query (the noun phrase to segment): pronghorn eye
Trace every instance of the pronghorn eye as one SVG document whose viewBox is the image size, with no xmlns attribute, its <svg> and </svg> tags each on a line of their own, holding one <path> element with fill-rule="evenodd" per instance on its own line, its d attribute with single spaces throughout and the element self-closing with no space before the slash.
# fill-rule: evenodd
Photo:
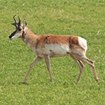
<svg viewBox="0 0 105 105">
<path fill-rule="evenodd" d="M 21 28 L 17 29 L 20 31 L 21 31 Z"/>
</svg>

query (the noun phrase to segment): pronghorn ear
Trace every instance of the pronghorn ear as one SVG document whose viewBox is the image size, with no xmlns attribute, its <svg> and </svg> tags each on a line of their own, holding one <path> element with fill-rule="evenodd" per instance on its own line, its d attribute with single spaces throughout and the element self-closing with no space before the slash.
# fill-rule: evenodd
<svg viewBox="0 0 105 105">
<path fill-rule="evenodd" d="M 25 20 L 25 26 L 27 26 L 27 22 Z"/>
<path fill-rule="evenodd" d="M 27 26 L 27 23 L 25 19 L 24 20 L 24 26 Z"/>
<path fill-rule="evenodd" d="M 24 19 L 24 23 L 22 25 L 23 30 L 27 25 L 27 23 Z"/>
</svg>

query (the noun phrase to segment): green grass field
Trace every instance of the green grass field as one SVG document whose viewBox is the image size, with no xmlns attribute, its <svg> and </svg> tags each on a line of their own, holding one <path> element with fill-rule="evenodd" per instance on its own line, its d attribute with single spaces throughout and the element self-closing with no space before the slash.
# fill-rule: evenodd
<svg viewBox="0 0 105 105">
<path fill-rule="evenodd" d="M 105 69 L 104 71 L 105 65 L 105 38 L 105 0 L 0 0 L 0 105 L 105 105 Z M 79 83 L 77 84 L 75 83 L 79 70 L 74 61 L 69 57 L 55 58 L 51 59 L 52 65 L 52 71 L 53 69 L 55 79 L 53 84 L 50 82 L 46 66 L 43 60 L 34 68 L 30 77 L 28 85 L 20 84 L 24 76 L 28 69 L 29 65 L 33 60 L 35 55 L 21 40 L 10 41 L 8 37 L 14 30 L 14 27 L 10 24 L 14 21 L 12 18 L 15 14 L 23 19 L 26 19 L 29 27 L 36 33 L 40 35 L 41 34 L 49 34 L 47 33 L 56 34 L 60 34 L 64 35 L 68 34 L 72 34 L 81 36 L 87 39 L 88 43 L 88 47 L 87 56 L 95 61 L 96 68 L 100 79 L 98 84 L 94 79 L 92 73 L 89 67 L 90 66 L 86 66 L 85 70 Z"/>
</svg>

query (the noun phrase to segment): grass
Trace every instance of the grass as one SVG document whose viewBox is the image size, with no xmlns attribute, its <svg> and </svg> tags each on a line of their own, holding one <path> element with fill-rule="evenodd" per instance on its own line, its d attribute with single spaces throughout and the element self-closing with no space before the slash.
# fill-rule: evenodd
<svg viewBox="0 0 105 105">
<path fill-rule="evenodd" d="M 105 105 L 105 72 L 104 68 L 105 56 L 104 57 L 105 51 L 104 41 L 105 31 L 105 1 L 103 0 L 89 0 L 91 1 L 83 0 L 28 0 L 0 0 L 0 105 Z M 12 18 L 15 14 L 23 19 L 27 19 L 28 25 L 35 33 L 40 34 L 45 34 L 49 33 L 54 34 L 64 34 L 62 35 L 71 34 L 78 35 L 83 37 L 87 39 L 89 48 L 87 54 L 88 57 L 94 60 L 100 80 L 99 83 L 96 83 L 91 72 L 89 66 L 86 67 L 80 82 L 79 84 L 75 84 L 76 78 L 79 71 L 76 65 L 73 60 L 67 57 L 59 58 L 55 58 L 51 60 L 55 78 L 54 83 L 49 82 L 48 73 L 44 61 L 40 62 L 36 68 L 34 68 L 29 80 L 29 85 L 19 84 L 22 80 L 27 70 L 29 65 L 34 58 L 34 54 L 26 46 L 21 40 L 11 41 L 7 38 L 14 29 L 11 24 Z"/>
</svg>

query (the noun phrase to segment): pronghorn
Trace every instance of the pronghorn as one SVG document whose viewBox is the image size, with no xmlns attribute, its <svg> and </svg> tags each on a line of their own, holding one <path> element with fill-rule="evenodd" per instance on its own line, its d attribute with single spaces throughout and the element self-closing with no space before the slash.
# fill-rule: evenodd
<svg viewBox="0 0 105 105">
<path fill-rule="evenodd" d="M 86 63 L 91 67 L 94 77 L 95 80 L 98 81 L 98 77 L 96 71 L 95 66 L 93 61 L 86 57 L 87 45 L 87 41 L 83 38 L 78 36 L 74 36 L 66 35 L 65 36 L 61 35 L 37 35 L 32 32 L 27 26 L 27 24 L 24 20 L 24 23 L 21 23 L 21 20 L 18 16 L 18 23 L 16 20 L 14 15 L 13 20 L 14 18 L 14 23 L 11 24 L 14 25 L 16 29 L 9 37 L 11 39 L 21 38 L 32 50 L 35 54 L 36 52 L 36 57 L 35 59 L 30 66 L 28 71 L 25 76 L 24 79 L 23 83 L 26 83 L 29 75 L 31 73 L 33 66 L 34 66 L 39 63 L 39 61 L 43 58 L 45 59 L 45 63 L 46 63 L 50 78 L 51 81 L 53 81 L 53 74 L 51 70 L 51 66 L 50 59 L 52 57 L 59 56 L 70 55 L 72 57 L 79 67 L 80 72 L 77 78 L 77 82 L 79 81 L 84 68 L 84 63 Z"/>
</svg>

